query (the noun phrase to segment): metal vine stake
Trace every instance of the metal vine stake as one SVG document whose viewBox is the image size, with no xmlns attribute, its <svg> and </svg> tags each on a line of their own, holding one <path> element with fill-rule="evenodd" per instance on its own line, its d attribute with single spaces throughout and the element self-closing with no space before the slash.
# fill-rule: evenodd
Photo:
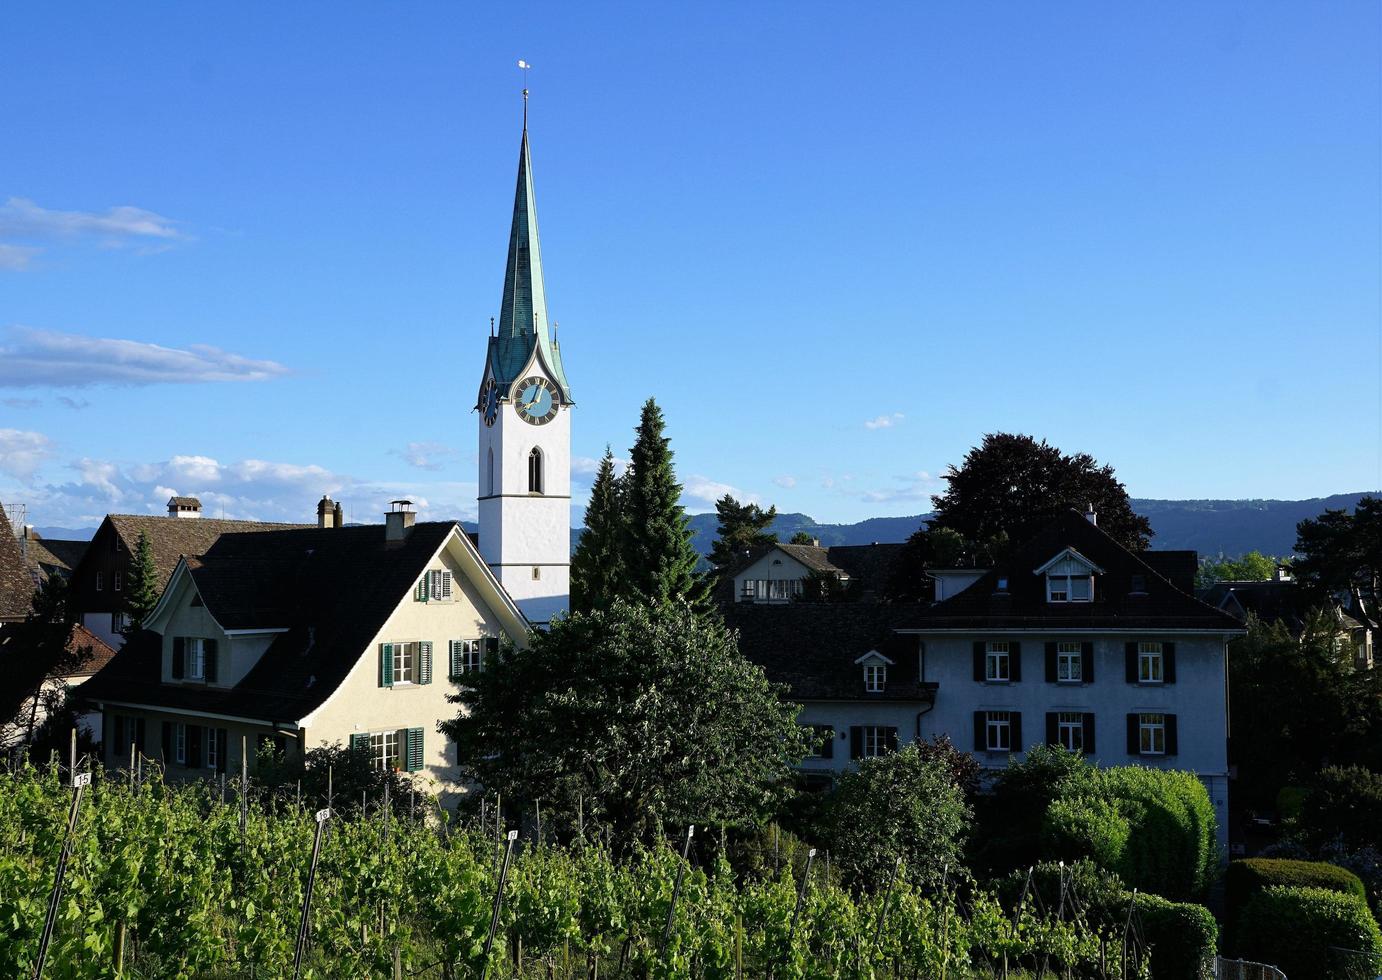
<svg viewBox="0 0 1382 980">
<path fill-rule="evenodd" d="M 666 923 L 659 947 L 658 960 L 662 959 L 673 928 L 675 911 L 683 879 L 685 869 L 689 859 L 689 850 L 695 829 L 694 825 L 690 825 L 687 829 L 681 860 L 679 864 L 669 907 Z"/>
<path fill-rule="evenodd" d="M 812 865 L 817 852 L 817 848 L 809 848 L 807 862 L 799 888 L 796 902 L 789 932 L 788 952 L 789 956 L 794 939 L 807 886 L 809 882 Z"/>
<path fill-rule="evenodd" d="M 309 869 L 304 895 L 299 928 L 296 941 L 293 971 L 294 980 L 300 978 L 302 956 L 308 929 L 308 921 L 316 874 L 319 859 L 324 826 L 332 814 L 330 808 L 324 808 L 315 814 L 316 825 Z"/>
<path fill-rule="evenodd" d="M 62 849 L 49 902 L 33 977 L 37 980 L 41 977 L 45 965 L 58 911 L 66 869 L 70 856 L 75 828 L 84 789 L 91 784 L 91 773 L 73 774 L 72 781 L 73 795 Z"/>
<path fill-rule="evenodd" d="M 483 958 L 481 980 L 485 980 L 488 974 L 489 960 L 501 910 L 504 888 L 511 860 L 514 844 L 518 836 L 518 830 L 510 830 L 507 835 L 507 844 L 503 856 L 502 866 L 498 877 L 491 919 L 487 936 L 483 949 Z"/>
</svg>

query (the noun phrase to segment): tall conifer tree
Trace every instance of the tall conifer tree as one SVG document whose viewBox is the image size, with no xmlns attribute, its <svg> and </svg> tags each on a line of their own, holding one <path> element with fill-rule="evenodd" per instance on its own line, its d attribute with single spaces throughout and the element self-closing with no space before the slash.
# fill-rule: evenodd
<svg viewBox="0 0 1382 980">
<path fill-rule="evenodd" d="M 686 515 L 679 502 L 682 488 L 676 481 L 668 439 L 664 434 L 664 418 L 652 397 L 644 404 L 628 471 L 624 476 L 626 513 L 624 561 L 630 591 L 655 604 L 679 600 L 701 608 L 708 602 L 709 580 L 695 571 L 700 557 L 693 548 Z"/>
<path fill-rule="evenodd" d="M 755 551 L 778 540 L 777 535 L 769 530 L 777 515 L 776 507 L 772 506 L 765 510 L 755 503 L 741 503 L 729 494 L 725 494 L 715 504 L 718 517 L 717 537 L 710 552 L 709 560 L 719 574 L 723 575 Z"/>
<path fill-rule="evenodd" d="M 125 634 L 130 635 L 140 631 L 159 600 L 161 592 L 157 571 L 152 554 L 151 546 L 146 533 L 141 531 L 138 538 L 128 576 L 125 607 L 126 619 Z"/>
<path fill-rule="evenodd" d="M 627 577 L 623 553 L 625 541 L 625 520 L 622 481 L 615 475 L 613 455 L 608 446 L 599 467 L 585 515 L 583 532 L 571 560 L 571 608 L 575 613 L 608 608 L 626 586 Z"/>
</svg>

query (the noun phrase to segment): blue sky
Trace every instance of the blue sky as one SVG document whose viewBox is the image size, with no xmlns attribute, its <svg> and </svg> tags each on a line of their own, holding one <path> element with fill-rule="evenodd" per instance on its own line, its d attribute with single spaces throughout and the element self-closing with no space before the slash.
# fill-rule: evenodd
<svg viewBox="0 0 1382 980">
<path fill-rule="evenodd" d="M 1382 8 L 1375 4 L 729 4 L 20 4 L 0 14 L 0 501 L 26 503 L 31 524 L 89 526 L 105 512 L 159 510 L 168 490 L 201 494 L 213 514 L 303 520 L 324 490 L 344 500 L 354 519 L 374 519 L 389 496 L 412 495 L 431 517 L 475 515 L 475 396 L 488 324 L 500 298 L 520 125 L 518 57 L 533 63 L 531 131 L 549 301 L 578 403 L 573 449 L 581 482 L 607 442 L 624 455 L 642 399 L 654 394 L 665 409 L 689 508 L 703 511 L 724 488 L 831 522 L 926 511 L 939 474 L 990 430 L 1024 430 L 1113 464 L 1135 497 L 1289 497 L 1376 488 L 1381 482 Z"/>
</svg>

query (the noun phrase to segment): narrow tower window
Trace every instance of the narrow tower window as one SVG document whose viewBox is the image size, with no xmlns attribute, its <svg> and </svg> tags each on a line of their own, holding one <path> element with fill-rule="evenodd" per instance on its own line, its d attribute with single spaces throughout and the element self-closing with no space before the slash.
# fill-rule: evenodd
<svg viewBox="0 0 1382 980">
<path fill-rule="evenodd" d="M 494 455 L 492 447 L 487 452 L 487 495 L 493 495 L 495 491 L 494 460 Z"/>
<path fill-rule="evenodd" d="M 530 453 L 528 461 L 528 478 L 529 492 L 541 494 L 543 490 L 543 466 L 542 451 L 535 446 Z"/>
</svg>

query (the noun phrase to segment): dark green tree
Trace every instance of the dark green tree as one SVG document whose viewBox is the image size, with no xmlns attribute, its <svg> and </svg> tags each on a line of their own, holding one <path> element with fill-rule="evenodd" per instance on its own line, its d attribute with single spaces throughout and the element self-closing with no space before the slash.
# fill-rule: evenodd
<svg viewBox="0 0 1382 980">
<path fill-rule="evenodd" d="M 776 507 L 772 506 L 765 510 L 755 503 L 741 503 L 727 493 L 715 503 L 718 520 L 717 536 L 708 559 L 719 574 L 723 575 L 755 551 L 777 541 L 777 535 L 768 530 L 777 517 Z"/>
<path fill-rule="evenodd" d="M 1352 514 L 1342 509 L 1328 509 L 1318 518 L 1304 520 L 1297 525 L 1296 552 L 1301 556 L 1292 563 L 1293 575 L 1302 587 L 1322 602 L 1332 595 L 1357 589 L 1374 599 L 1382 592 L 1382 499 L 1366 496 L 1360 500 Z"/>
<path fill-rule="evenodd" d="M 817 539 L 806 531 L 798 530 L 790 538 L 789 543 L 795 545 L 803 545 L 810 546 L 818 544 Z"/>
<path fill-rule="evenodd" d="M 521 806 L 540 800 L 545 824 L 571 828 L 579 807 L 586 821 L 623 845 L 655 838 L 659 827 L 710 824 L 744 826 L 772 814 L 790 792 L 792 768 L 808 748 L 806 730 L 794 723 L 798 707 L 738 652 L 735 635 L 716 618 L 698 616 L 685 603 L 630 603 L 619 600 L 613 606 L 556 620 L 549 631 L 533 633 L 528 648 L 508 649 L 450 700 L 464 707 L 457 718 L 443 723 L 440 729 L 454 741 L 462 774 Z"/>
<path fill-rule="evenodd" d="M 961 867 L 961 852 L 973 814 L 946 761 L 909 744 L 900 751 L 864 760 L 857 770 L 842 776 L 828 806 L 827 825 L 831 849 L 848 877 L 858 884 L 877 888 L 886 884 L 896 858 L 902 857 L 906 876 L 917 885 L 934 888 L 940 884 L 947 864 L 952 872 Z"/>
<path fill-rule="evenodd" d="M 162 586 L 153 558 L 151 546 L 146 533 L 141 529 L 128 573 L 125 600 L 126 625 L 124 631 L 128 637 L 140 631 L 159 600 Z"/>
<path fill-rule="evenodd" d="M 700 609 L 707 604 L 710 581 L 697 572 L 699 556 L 693 547 L 687 517 L 680 503 L 681 487 L 676 480 L 669 440 L 664 434 L 664 420 L 661 410 L 650 397 L 643 407 L 635 443 L 630 453 L 630 466 L 624 477 L 625 515 L 623 557 L 629 595 L 637 595 L 654 604 L 680 600 Z"/>
<path fill-rule="evenodd" d="M 1055 516 L 1071 507 L 1081 511 L 1091 504 L 1098 513 L 1098 526 L 1130 550 L 1144 550 L 1153 534 L 1149 520 L 1133 510 L 1125 487 L 1117 479 L 1111 466 L 1101 465 L 1086 453 L 1067 455 L 1057 448 L 1025 434 L 996 433 L 985 435 L 981 445 L 969 451 L 960 467 L 950 466 L 944 476 L 949 488 L 932 499 L 936 511 L 930 527 L 949 527 L 964 539 L 1004 550 L 1006 541 L 1016 546 L 1030 537 Z"/>
<path fill-rule="evenodd" d="M 574 612 L 609 607 L 626 586 L 627 576 L 623 552 L 626 539 L 622 481 L 615 474 L 614 457 L 608 446 L 598 469 L 585 515 L 583 532 L 571 559 L 571 590 L 570 607 Z"/>
</svg>

